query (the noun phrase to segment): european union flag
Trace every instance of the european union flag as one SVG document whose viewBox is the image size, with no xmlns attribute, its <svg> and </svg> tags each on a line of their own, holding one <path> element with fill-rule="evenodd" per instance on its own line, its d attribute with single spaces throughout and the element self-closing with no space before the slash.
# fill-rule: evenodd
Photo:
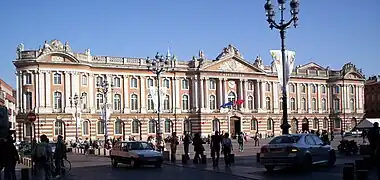
<svg viewBox="0 0 380 180">
<path fill-rule="evenodd" d="M 229 102 L 224 104 L 220 107 L 225 108 L 230 107 L 234 105 L 235 104 L 231 101 Z"/>
</svg>

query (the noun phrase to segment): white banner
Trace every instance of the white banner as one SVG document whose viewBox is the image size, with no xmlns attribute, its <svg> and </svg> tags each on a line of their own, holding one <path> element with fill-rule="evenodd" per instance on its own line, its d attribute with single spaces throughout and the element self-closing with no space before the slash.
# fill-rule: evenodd
<svg viewBox="0 0 380 180">
<path fill-rule="evenodd" d="M 75 123 L 76 123 L 78 128 L 82 127 L 81 126 L 81 113 L 80 111 L 79 113 L 80 109 L 77 113 L 76 115 L 74 111 L 72 114 L 73 118 L 77 120 L 76 121 Z"/>
<path fill-rule="evenodd" d="M 288 84 L 290 76 L 293 70 L 295 59 L 295 52 L 286 50 L 285 52 L 286 58 L 285 63 L 285 67 L 283 67 L 282 62 L 282 54 L 281 50 L 270 50 L 271 55 L 273 60 L 274 60 L 277 72 L 279 82 L 282 88 L 285 88 Z M 285 86 L 283 83 L 283 70 L 285 70 L 286 74 L 285 81 Z"/>
<path fill-rule="evenodd" d="M 167 91 L 168 89 L 164 87 L 160 87 L 160 93 L 159 95 L 158 94 L 157 90 L 158 91 L 157 87 L 150 87 L 149 90 L 149 92 L 152 97 L 154 106 L 154 110 L 157 111 L 162 112 L 162 110 L 164 106 L 164 102 L 166 101 L 164 101 L 166 94 L 167 96 Z M 159 96 L 160 96 L 160 110 L 158 110 L 158 96 Z"/>
<path fill-rule="evenodd" d="M 112 112 L 111 111 L 112 105 L 111 104 L 107 104 L 106 110 L 106 114 L 105 119 L 108 120 L 109 120 Z M 101 119 L 104 119 L 104 105 L 102 105 L 101 114 L 100 112 L 101 116 Z"/>
</svg>

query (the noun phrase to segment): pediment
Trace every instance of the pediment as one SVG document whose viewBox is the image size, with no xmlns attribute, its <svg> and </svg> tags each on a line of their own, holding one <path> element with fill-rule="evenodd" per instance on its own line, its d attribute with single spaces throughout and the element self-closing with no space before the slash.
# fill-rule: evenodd
<svg viewBox="0 0 380 180">
<path fill-rule="evenodd" d="M 312 62 L 302 65 L 298 66 L 297 70 L 298 69 L 301 70 L 325 70 L 327 69 L 323 67 L 316 63 Z"/>
<path fill-rule="evenodd" d="M 68 62 L 77 63 L 79 62 L 75 57 L 70 54 L 62 53 L 53 52 L 48 54 L 40 56 L 37 60 L 37 61 L 52 62 Z"/>
<path fill-rule="evenodd" d="M 241 58 L 237 57 L 230 57 L 232 58 L 227 58 L 222 60 L 218 60 L 211 63 L 201 68 L 201 70 L 206 71 L 211 71 L 230 72 L 263 72 L 263 71 L 246 61 Z"/>
<path fill-rule="evenodd" d="M 344 78 L 349 79 L 365 79 L 365 77 L 359 73 L 355 71 L 351 71 L 347 73 Z"/>
</svg>

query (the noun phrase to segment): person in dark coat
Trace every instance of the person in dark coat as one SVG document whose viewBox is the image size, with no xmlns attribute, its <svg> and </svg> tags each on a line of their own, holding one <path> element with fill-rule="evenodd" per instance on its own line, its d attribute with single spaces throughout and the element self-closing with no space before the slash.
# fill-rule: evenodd
<svg viewBox="0 0 380 180">
<path fill-rule="evenodd" d="M 197 132 L 194 136 L 193 141 L 193 143 L 195 154 L 193 162 L 196 163 L 194 164 L 198 163 L 201 158 L 204 154 L 203 152 L 205 151 L 203 144 L 205 144 L 205 143 L 202 139 L 200 134 L 198 133 Z"/>
<path fill-rule="evenodd" d="M 185 132 L 185 136 L 183 140 L 184 148 L 184 152 L 188 159 L 190 159 L 189 152 L 189 146 L 191 143 L 191 138 L 190 134 Z"/>
<path fill-rule="evenodd" d="M 4 175 L 4 179 L 11 180 L 16 180 L 16 174 L 15 170 L 17 162 L 19 162 L 19 156 L 16 148 L 14 144 L 13 144 L 14 142 L 12 136 L 10 136 L 7 139 L 6 143 L 5 141 L 5 148 L 4 146 L 5 152 L 5 164 Z"/>
</svg>

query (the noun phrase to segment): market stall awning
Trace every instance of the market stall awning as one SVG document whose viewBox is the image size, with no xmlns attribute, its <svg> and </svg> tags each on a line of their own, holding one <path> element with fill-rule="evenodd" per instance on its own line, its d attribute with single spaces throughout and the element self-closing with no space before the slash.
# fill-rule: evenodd
<svg viewBox="0 0 380 180">
<path fill-rule="evenodd" d="M 376 122 L 380 124 L 380 118 L 367 118 L 365 119 L 364 119 L 358 124 L 357 125 L 354 129 L 367 129 L 372 128 L 374 123 Z"/>
</svg>

